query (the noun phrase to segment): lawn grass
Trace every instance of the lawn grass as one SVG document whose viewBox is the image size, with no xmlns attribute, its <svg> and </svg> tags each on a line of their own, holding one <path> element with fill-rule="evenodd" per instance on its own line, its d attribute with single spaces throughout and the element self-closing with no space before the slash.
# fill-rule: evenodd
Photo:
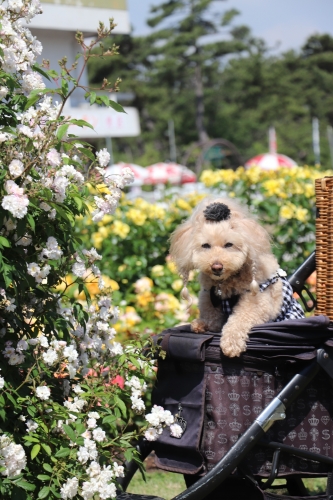
<svg viewBox="0 0 333 500">
<path fill-rule="evenodd" d="M 127 491 L 131 493 L 151 495 L 159 496 L 166 500 L 170 500 L 178 494 L 186 489 L 185 483 L 182 475 L 168 472 L 166 472 L 153 470 L 146 473 L 147 479 L 145 483 L 139 471 L 137 472 L 133 478 Z M 326 486 L 326 478 L 311 478 L 304 480 L 304 484 L 312 495 L 315 494 L 324 493 Z M 282 486 L 280 490 L 273 491 L 278 494 L 285 493 L 285 489 Z M 284 484 L 285 480 L 277 480 L 273 485 Z"/>
<path fill-rule="evenodd" d="M 146 473 L 147 479 L 145 483 L 139 471 L 134 476 L 127 490 L 127 491 L 131 493 L 151 495 L 159 496 L 166 500 L 169 500 L 186 489 L 185 482 L 181 474 L 172 473 L 153 470 Z"/>
</svg>

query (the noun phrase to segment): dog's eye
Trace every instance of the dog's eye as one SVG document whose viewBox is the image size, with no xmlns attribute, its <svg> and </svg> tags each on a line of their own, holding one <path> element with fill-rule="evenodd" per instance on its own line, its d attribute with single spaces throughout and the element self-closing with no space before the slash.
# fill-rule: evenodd
<svg viewBox="0 0 333 500">
<path fill-rule="evenodd" d="M 211 248 L 211 245 L 207 243 L 203 244 L 202 243 L 202 248 L 208 248 L 206 249 Z"/>
<path fill-rule="evenodd" d="M 232 247 L 233 245 L 233 243 L 229 242 L 225 244 L 224 247 L 225 248 Z"/>
</svg>

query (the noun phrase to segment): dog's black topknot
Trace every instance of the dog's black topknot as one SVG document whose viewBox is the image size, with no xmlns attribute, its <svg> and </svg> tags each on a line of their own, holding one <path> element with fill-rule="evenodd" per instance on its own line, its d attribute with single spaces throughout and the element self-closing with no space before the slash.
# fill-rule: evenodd
<svg viewBox="0 0 333 500">
<path fill-rule="evenodd" d="M 207 206 L 207 207 L 204 211 L 205 219 L 208 221 L 219 222 L 224 220 L 228 220 L 230 218 L 231 214 L 229 207 L 223 203 L 216 202 Z"/>
</svg>

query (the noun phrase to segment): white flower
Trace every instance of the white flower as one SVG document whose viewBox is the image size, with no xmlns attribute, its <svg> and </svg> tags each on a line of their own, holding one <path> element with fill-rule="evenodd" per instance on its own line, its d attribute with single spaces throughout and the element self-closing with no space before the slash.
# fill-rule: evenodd
<svg viewBox="0 0 333 500">
<path fill-rule="evenodd" d="M 178 424 L 172 424 L 170 427 L 170 435 L 176 438 L 180 438 L 182 436 L 183 432 L 183 431 L 180 425 Z"/>
<path fill-rule="evenodd" d="M 22 87 L 24 91 L 28 94 L 33 90 L 40 89 L 44 89 L 45 85 L 42 78 L 40 74 L 36 72 L 32 72 L 27 74 L 23 75 L 22 80 Z"/>
<path fill-rule="evenodd" d="M 50 149 L 46 156 L 49 165 L 52 166 L 60 166 L 61 164 L 61 156 L 56 149 L 52 148 L 53 149 Z"/>
<path fill-rule="evenodd" d="M 84 392 L 81 388 L 82 387 L 78 384 L 74 386 L 73 386 L 72 390 L 73 388 L 73 390 L 76 394 L 80 394 Z M 88 418 L 90 415 L 91 414 L 88 414 Z"/>
<path fill-rule="evenodd" d="M 84 263 L 76 262 L 72 267 L 72 271 L 74 275 L 79 277 L 83 277 L 86 272 L 86 269 Z"/>
<path fill-rule="evenodd" d="M 114 462 L 113 465 L 114 473 L 115 477 L 124 477 L 124 467 L 120 465 L 116 462 Z"/>
<path fill-rule="evenodd" d="M 58 359 L 58 355 L 56 351 L 52 349 L 48 349 L 47 351 L 42 354 L 42 356 L 44 360 L 47 365 L 52 366 Z"/>
<path fill-rule="evenodd" d="M 49 343 L 47 337 L 44 335 L 42 335 L 38 337 L 40 345 L 43 347 L 48 347 L 49 345 Z"/>
<path fill-rule="evenodd" d="M 158 434 L 156 429 L 154 428 L 148 428 L 145 432 L 144 437 L 149 441 L 156 441 L 158 437 Z"/>
<path fill-rule="evenodd" d="M 110 155 L 107 150 L 108 149 L 104 148 L 97 152 L 96 155 L 97 158 L 100 166 L 103 167 L 109 166 L 108 165 L 110 161 Z"/>
<path fill-rule="evenodd" d="M 27 350 L 29 345 L 27 341 L 23 339 L 21 339 L 17 344 L 16 349 L 20 351 L 25 350 Z"/>
<path fill-rule="evenodd" d="M 0 472 L 3 476 L 14 477 L 20 474 L 21 470 L 25 468 L 27 462 L 25 453 L 23 447 L 12 442 L 10 438 L 3 434 L 0 438 L 0 466 L 6 468 Z"/>
<path fill-rule="evenodd" d="M 22 219 L 27 213 L 27 206 L 29 205 L 29 201 L 26 195 L 8 195 L 3 197 L 1 205 L 4 209 L 9 211 L 15 218 Z"/>
<path fill-rule="evenodd" d="M 94 412 L 89 412 L 88 415 L 89 418 L 93 418 L 97 420 L 98 419 L 100 418 L 100 414 L 99 416 L 98 412 L 96 412 L 92 411 Z"/>
<path fill-rule="evenodd" d="M 3 389 L 5 382 L 4 378 L 1 376 L 0 377 L 0 389 Z"/>
<path fill-rule="evenodd" d="M 19 160 L 17 159 L 13 159 L 15 160 L 12 160 L 8 167 L 9 169 L 9 171 L 12 177 L 15 178 L 19 177 L 23 172 L 24 171 L 24 167 L 23 163 Z"/>
<path fill-rule="evenodd" d="M 70 363 L 76 360 L 78 357 L 79 356 L 77 351 L 73 345 L 72 345 L 65 347 L 65 348 L 63 352 L 64 356 L 69 362 Z"/>
<path fill-rule="evenodd" d="M 96 427 L 92 432 L 93 436 L 93 439 L 98 442 L 100 442 L 104 441 L 106 437 L 106 433 L 100 427 Z"/>
<path fill-rule="evenodd" d="M 32 432 L 38 428 L 38 423 L 30 419 L 26 422 L 27 430 L 28 433 Z"/>
<path fill-rule="evenodd" d="M 90 418 L 87 420 L 87 424 L 88 428 L 92 429 L 96 427 L 97 423 L 96 424 L 96 419 L 94 418 Z"/>
<path fill-rule="evenodd" d="M 37 263 L 33 262 L 28 264 L 27 265 L 27 270 L 28 274 L 34 277 L 36 277 L 40 272 L 40 267 Z"/>
<path fill-rule="evenodd" d="M 75 497 L 77 495 L 79 482 L 78 482 L 77 478 L 75 477 L 67 479 L 66 483 L 64 483 L 60 490 L 61 498 L 66 500 L 67 499 L 71 499 Z"/>
<path fill-rule="evenodd" d="M 131 396 L 132 405 L 132 409 L 134 409 L 137 413 L 141 413 L 145 410 L 145 406 L 144 401 L 140 398 L 135 397 L 137 396 Z"/>
<path fill-rule="evenodd" d="M 44 400 L 48 400 L 50 396 L 51 392 L 49 388 L 46 386 L 38 386 L 36 389 L 36 396 L 41 399 Z"/>
<path fill-rule="evenodd" d="M 5 98 L 7 94 L 8 94 L 9 90 L 8 88 L 4 86 L 0 86 L 0 98 L 1 100 L 4 96 Z"/>
<path fill-rule="evenodd" d="M 118 355 L 122 355 L 123 353 L 123 349 L 122 345 L 118 342 L 114 342 L 110 348 L 109 347 L 110 354 L 114 355 L 114 356 Z"/>
</svg>

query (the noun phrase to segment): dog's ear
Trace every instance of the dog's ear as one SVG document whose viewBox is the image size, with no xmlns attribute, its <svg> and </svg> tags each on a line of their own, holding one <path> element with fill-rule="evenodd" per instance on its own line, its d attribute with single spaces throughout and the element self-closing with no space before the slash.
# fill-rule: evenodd
<svg viewBox="0 0 333 500">
<path fill-rule="evenodd" d="M 192 258 L 192 247 L 191 243 L 192 239 L 192 221 L 189 219 L 176 228 L 176 230 L 171 234 L 170 241 L 170 255 L 172 259 L 175 263 L 177 267 L 179 274 L 183 276 L 188 276 L 189 271 L 193 269 Z"/>
<path fill-rule="evenodd" d="M 233 229 L 235 230 L 245 238 L 253 254 L 261 253 L 259 254 L 267 253 L 271 253 L 271 239 L 269 234 L 265 228 L 258 223 L 255 219 L 247 218 L 241 218 L 239 219 L 234 219 L 232 222 Z"/>
</svg>

